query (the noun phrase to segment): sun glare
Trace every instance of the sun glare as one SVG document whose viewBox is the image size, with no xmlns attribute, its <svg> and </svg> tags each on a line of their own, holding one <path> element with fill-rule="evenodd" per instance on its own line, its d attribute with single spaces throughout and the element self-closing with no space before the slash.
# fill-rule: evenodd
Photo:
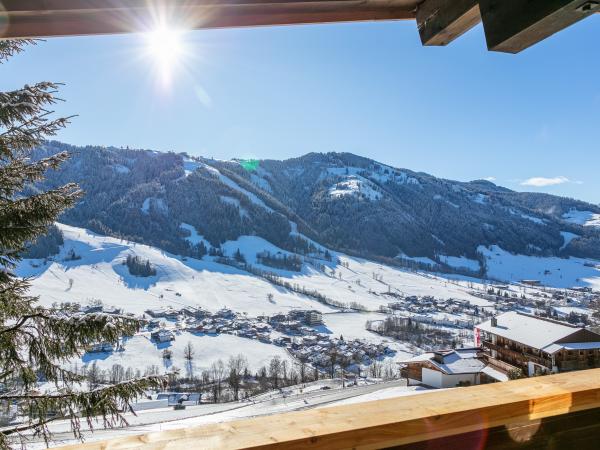
<svg viewBox="0 0 600 450">
<path fill-rule="evenodd" d="M 170 84 L 174 73 L 181 68 L 185 56 L 184 31 L 164 25 L 162 25 L 145 34 L 146 42 L 146 55 L 153 63 L 163 84 Z"/>
</svg>

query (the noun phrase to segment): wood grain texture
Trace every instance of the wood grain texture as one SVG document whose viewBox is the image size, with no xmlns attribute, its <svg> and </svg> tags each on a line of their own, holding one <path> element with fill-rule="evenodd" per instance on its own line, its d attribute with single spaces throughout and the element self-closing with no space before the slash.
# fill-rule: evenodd
<svg viewBox="0 0 600 450">
<path fill-rule="evenodd" d="M 593 409 L 600 408 L 600 369 L 581 371 L 493 384 L 445 390 L 405 397 L 269 416 L 184 429 L 128 436 L 111 440 L 63 447 L 67 449 L 177 449 L 188 450 L 192 448 L 213 449 L 340 449 L 344 448 L 371 449 L 402 445 L 482 430 Z"/>
<path fill-rule="evenodd" d="M 161 16 L 169 18 L 169 22 L 187 29 L 215 28 L 359 21 L 415 19 L 416 0 L 166 0 L 159 1 L 137 0 L 1 0 L 0 5 L 0 38 L 65 36 L 76 35 L 109 34 L 147 31 L 155 26 L 156 17 Z"/>
</svg>

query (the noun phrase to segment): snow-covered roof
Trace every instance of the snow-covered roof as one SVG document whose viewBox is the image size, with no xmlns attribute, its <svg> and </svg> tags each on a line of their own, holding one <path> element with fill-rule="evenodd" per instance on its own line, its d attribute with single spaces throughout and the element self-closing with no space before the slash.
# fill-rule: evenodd
<svg viewBox="0 0 600 450">
<path fill-rule="evenodd" d="M 400 363 L 421 362 L 428 361 L 447 374 L 455 374 L 478 373 L 485 367 L 485 363 L 481 360 L 477 358 L 477 349 L 457 349 L 452 351 L 444 352 L 442 357 L 443 363 L 438 362 L 434 358 L 436 353 L 425 353 L 403 361 Z"/>
<path fill-rule="evenodd" d="M 507 375 L 492 367 L 488 365 L 481 371 L 492 378 L 496 379 L 498 381 L 508 381 L 508 377 Z"/>
<path fill-rule="evenodd" d="M 543 351 L 547 353 L 552 354 L 564 349 L 565 350 L 583 350 L 600 349 L 600 342 L 577 342 L 575 343 L 568 343 L 552 344 L 547 346 L 543 348 Z"/>
<path fill-rule="evenodd" d="M 559 340 L 571 335 L 579 330 L 577 327 L 566 325 L 524 314 L 510 311 L 496 317 L 497 325 L 493 327 L 490 320 L 476 326 L 479 329 L 538 349 L 542 349 Z"/>
<path fill-rule="evenodd" d="M 472 356 L 472 353 L 461 354 L 461 352 L 455 351 L 447 355 L 444 355 L 442 364 L 433 359 L 429 361 L 447 374 L 454 374 L 477 373 L 481 371 L 485 367 L 485 363 L 481 360 Z"/>
</svg>

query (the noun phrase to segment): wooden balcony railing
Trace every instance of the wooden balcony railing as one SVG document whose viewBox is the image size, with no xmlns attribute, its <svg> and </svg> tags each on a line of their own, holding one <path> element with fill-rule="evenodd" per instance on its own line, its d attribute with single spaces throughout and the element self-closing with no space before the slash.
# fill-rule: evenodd
<svg viewBox="0 0 600 450">
<path fill-rule="evenodd" d="M 504 439 L 523 440 L 523 432 L 533 440 L 540 433 L 553 433 L 553 448 L 562 448 L 560 442 L 572 443 L 588 439 L 592 446 L 597 444 L 600 433 L 600 369 L 589 370 L 469 387 L 444 390 L 404 397 L 261 417 L 245 420 L 138 435 L 131 435 L 106 441 L 75 445 L 67 448 L 78 449 L 191 449 L 337 449 L 346 448 L 369 449 L 408 445 L 442 439 L 461 439 L 474 434 L 487 441 L 476 448 L 515 448 L 504 444 L 495 447 L 488 445 L 500 429 L 505 430 Z M 574 429 L 586 426 L 585 432 L 568 433 Z M 436 446 L 431 448 L 467 448 L 459 446 Z M 585 417 L 591 417 L 586 423 Z"/>
</svg>

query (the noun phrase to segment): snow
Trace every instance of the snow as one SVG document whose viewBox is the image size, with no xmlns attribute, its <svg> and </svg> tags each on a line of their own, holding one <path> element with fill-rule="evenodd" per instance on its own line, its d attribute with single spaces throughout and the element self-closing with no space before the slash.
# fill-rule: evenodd
<svg viewBox="0 0 600 450">
<path fill-rule="evenodd" d="M 248 211 L 244 208 L 241 205 L 239 199 L 228 196 L 226 196 L 220 195 L 219 197 L 222 202 L 228 204 L 232 205 L 238 208 L 239 210 L 240 217 L 248 217 L 249 215 Z"/>
<path fill-rule="evenodd" d="M 537 217 L 525 214 L 520 214 L 521 218 L 523 218 L 538 224 L 545 225 L 546 225 L 546 222 L 544 220 Z"/>
<path fill-rule="evenodd" d="M 600 214 L 594 213 L 590 211 L 583 211 L 572 209 L 568 213 L 563 214 L 562 218 L 567 222 L 585 226 L 594 227 L 600 227 Z"/>
<path fill-rule="evenodd" d="M 513 208 L 503 208 L 506 210 L 512 215 L 518 216 L 522 218 L 541 225 L 546 225 L 546 221 L 545 220 L 538 217 L 527 214 L 521 211 L 519 211 Z"/>
<path fill-rule="evenodd" d="M 327 312 L 330 308 L 312 299 L 278 287 L 239 269 L 217 263 L 207 256 L 204 260 L 189 258 L 184 259 L 152 247 L 95 234 L 87 230 L 59 224 L 66 241 L 59 255 L 45 265 L 39 260 L 25 260 L 18 266 L 17 275 L 32 277 L 32 295 L 40 295 L 40 303 L 50 305 L 54 302 L 77 302 L 85 304 L 93 297 L 100 298 L 105 305 L 113 305 L 135 314 L 142 314 L 148 308 L 195 306 L 214 312 L 224 307 L 247 312 L 250 316 L 267 315 L 288 311 L 293 308 L 314 309 Z M 131 276 L 123 263 L 128 254 L 134 254 L 150 261 L 157 271 L 157 276 L 145 278 Z M 70 248 L 82 258 L 75 261 L 63 261 Z M 274 303 L 267 300 L 267 294 L 274 295 Z"/>
<path fill-rule="evenodd" d="M 201 163 L 190 158 L 184 158 L 183 161 L 185 176 L 188 176 L 201 166 Z"/>
<path fill-rule="evenodd" d="M 369 175 L 369 178 L 377 181 L 383 183 L 392 182 L 399 185 L 415 185 L 420 186 L 420 182 L 415 178 L 410 176 L 404 172 L 398 172 L 394 169 L 390 168 L 388 170 L 388 174 L 384 173 L 373 173 Z"/>
<path fill-rule="evenodd" d="M 496 334 L 538 349 L 542 349 L 556 341 L 564 339 L 578 331 L 578 328 L 544 320 L 512 311 L 497 316 L 497 326 L 492 326 L 489 320 L 477 326 L 480 330 Z"/>
<path fill-rule="evenodd" d="M 253 172 L 250 176 L 253 183 L 262 189 L 268 192 L 272 192 L 272 188 L 267 180 L 258 175 L 254 173 Z"/>
<path fill-rule="evenodd" d="M 130 169 L 126 166 L 119 164 L 114 164 L 113 167 L 114 171 L 120 174 L 126 174 L 130 173 Z"/>
<path fill-rule="evenodd" d="M 204 169 L 205 168 L 214 175 L 217 176 L 222 183 L 246 196 L 252 203 L 265 209 L 270 212 L 274 212 L 274 210 L 266 205 L 260 198 L 253 193 L 245 189 L 240 186 L 235 182 L 226 176 L 222 174 L 219 170 L 207 164 L 203 164 Z"/>
<path fill-rule="evenodd" d="M 438 265 L 438 263 L 427 257 L 411 257 L 401 252 L 395 257 L 401 259 L 408 260 L 424 264 L 434 267 Z"/>
<path fill-rule="evenodd" d="M 574 233 L 565 231 L 561 231 L 560 233 L 563 238 L 563 244 L 560 248 L 560 250 L 562 250 L 568 246 L 572 240 L 580 237 L 581 236 Z"/>
<path fill-rule="evenodd" d="M 368 180 L 362 177 L 355 175 L 349 175 L 343 180 L 333 185 L 328 192 L 331 197 L 338 198 L 347 196 L 364 197 L 370 200 L 379 200 L 382 196 L 382 194 L 376 190 L 375 186 Z"/>
<path fill-rule="evenodd" d="M 192 368 L 197 376 L 203 370 L 209 369 L 212 364 L 220 359 L 226 364 L 230 356 L 242 354 L 247 358 L 250 370 L 255 371 L 264 365 L 268 365 L 268 361 L 276 356 L 291 362 L 292 358 L 284 348 L 228 334 L 208 335 L 183 332 L 177 335 L 174 341 L 158 344 L 150 340 L 150 333 L 144 333 L 125 339 L 123 343 L 124 351 L 117 351 L 109 353 L 86 353 L 82 358 L 83 365 L 91 365 L 94 361 L 100 369 L 109 369 L 115 364 L 119 364 L 126 368 L 140 369 L 143 374 L 145 369 L 153 365 L 158 366 L 164 373 L 175 366 L 185 372 L 188 368 L 188 362 L 184 356 L 184 350 L 188 343 L 192 344 L 194 351 L 194 358 L 192 362 Z M 171 361 L 164 361 L 162 357 L 162 351 L 167 348 L 172 351 Z"/>
<path fill-rule="evenodd" d="M 152 205 L 157 211 L 164 213 L 168 213 L 168 207 L 163 199 L 152 197 L 148 197 L 143 201 L 141 209 L 142 213 L 148 214 Z"/>
<path fill-rule="evenodd" d="M 485 247 L 479 245 L 478 250 L 487 260 L 487 273 L 490 278 L 506 281 L 517 282 L 524 279 L 533 279 L 540 280 L 543 285 L 561 288 L 565 288 L 577 286 L 586 286 L 600 288 L 600 270 L 594 267 L 589 267 L 585 265 L 589 260 L 571 257 L 567 258 L 530 256 L 510 253 L 497 246 Z"/>
<path fill-rule="evenodd" d="M 451 256 L 440 255 L 439 257 L 440 261 L 450 266 L 455 268 L 459 268 L 468 269 L 474 271 L 479 271 L 480 269 L 479 261 L 467 258 L 463 256 L 459 257 Z"/>
<path fill-rule="evenodd" d="M 471 197 L 472 201 L 479 204 L 486 205 L 488 202 L 489 198 L 488 196 L 481 193 L 479 193 Z"/>
<path fill-rule="evenodd" d="M 180 226 L 181 229 L 187 230 L 191 235 L 185 238 L 185 239 L 193 245 L 197 245 L 203 243 L 207 249 L 211 248 L 212 246 L 203 236 L 198 234 L 196 228 L 191 225 L 183 222 Z"/>
</svg>

